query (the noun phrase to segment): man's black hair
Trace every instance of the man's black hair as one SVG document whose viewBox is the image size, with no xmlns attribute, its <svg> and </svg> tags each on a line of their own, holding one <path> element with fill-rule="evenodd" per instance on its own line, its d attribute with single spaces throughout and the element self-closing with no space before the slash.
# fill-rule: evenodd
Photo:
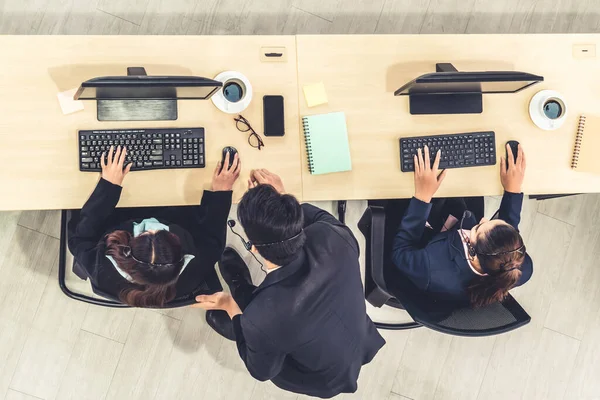
<svg viewBox="0 0 600 400">
<path fill-rule="evenodd" d="M 238 206 L 237 212 L 239 221 L 243 227 L 248 238 L 256 247 L 261 256 L 274 264 L 282 266 L 287 264 L 294 260 L 303 246 L 306 240 L 303 230 L 304 218 L 301 206 L 295 197 L 287 194 L 281 195 L 270 185 L 263 184 L 249 190 L 244 195 Z"/>
</svg>

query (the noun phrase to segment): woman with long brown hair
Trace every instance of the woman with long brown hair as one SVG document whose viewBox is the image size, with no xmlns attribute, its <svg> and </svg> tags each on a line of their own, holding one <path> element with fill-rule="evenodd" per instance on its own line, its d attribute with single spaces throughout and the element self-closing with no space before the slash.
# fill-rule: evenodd
<svg viewBox="0 0 600 400">
<path fill-rule="evenodd" d="M 443 211 L 432 212 L 432 199 L 447 173 L 438 171 L 440 156 L 438 151 L 432 166 L 429 149 L 425 147 L 415 158 L 415 194 L 408 205 L 391 244 L 390 255 L 391 261 L 398 272 L 409 278 L 419 289 L 427 293 L 430 298 L 459 306 L 469 305 L 479 307 L 503 300 L 511 289 L 528 281 L 533 274 L 533 265 L 518 229 L 523 199 L 521 189 L 526 167 L 525 155 L 520 144 L 515 158 L 510 148 L 507 144 L 508 158 L 502 157 L 500 165 L 500 179 L 505 191 L 498 214 L 498 219 L 488 220 L 481 218 L 478 223 L 463 199 L 445 199 L 441 201 Z M 483 198 L 479 198 L 481 205 L 478 214 L 483 215 Z"/>
<path fill-rule="evenodd" d="M 92 194 L 79 213 L 69 223 L 69 237 L 68 244 L 76 262 L 75 272 L 82 278 L 89 278 L 96 293 L 136 307 L 162 307 L 178 297 L 188 295 L 200 288 L 207 294 L 222 290 L 214 267 L 223 252 L 226 236 L 226 223 L 232 200 L 232 186 L 240 174 L 241 163 L 236 153 L 232 166 L 228 169 L 229 153 L 224 163 L 224 169 L 219 162 L 214 172 L 211 190 L 205 190 L 200 205 L 181 207 L 115 208 L 121 195 L 123 178 L 129 173 L 130 165 L 124 165 L 127 149 L 118 147 L 115 152 L 112 146 L 105 160 L 103 156 L 101 178 Z"/>
</svg>

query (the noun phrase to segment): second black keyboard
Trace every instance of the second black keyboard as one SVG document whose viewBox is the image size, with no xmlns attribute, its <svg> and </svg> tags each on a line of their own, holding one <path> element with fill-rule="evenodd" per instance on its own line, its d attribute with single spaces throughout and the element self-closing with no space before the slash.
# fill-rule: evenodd
<svg viewBox="0 0 600 400">
<path fill-rule="evenodd" d="M 100 159 L 103 153 L 108 152 L 111 146 L 121 146 L 127 148 L 126 163 L 133 163 L 131 170 L 133 171 L 158 169 L 201 168 L 205 167 L 205 145 L 204 128 L 159 128 L 153 129 L 99 130 L 82 130 L 78 132 L 79 142 L 79 167 L 81 171 L 90 172 L 101 171 Z"/>
<path fill-rule="evenodd" d="M 404 138 L 400 138 L 400 147 L 401 169 L 404 173 L 414 171 L 414 157 L 417 153 L 418 148 L 423 149 L 426 144 L 429 148 L 431 164 L 433 165 L 437 151 L 441 149 L 440 169 L 460 168 L 467 167 L 496 165 L 496 156 L 495 133 L 492 131 L 476 132 L 452 134 Z"/>
</svg>

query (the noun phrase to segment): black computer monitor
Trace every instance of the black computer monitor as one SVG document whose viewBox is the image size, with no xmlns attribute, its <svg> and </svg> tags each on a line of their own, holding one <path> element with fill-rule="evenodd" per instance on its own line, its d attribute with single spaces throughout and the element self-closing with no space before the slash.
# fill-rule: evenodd
<svg viewBox="0 0 600 400">
<path fill-rule="evenodd" d="M 544 80 L 542 76 L 521 72 L 511 71 L 458 72 L 450 63 L 438 63 L 436 67 L 436 72 L 423 75 L 406 84 L 394 92 L 395 96 L 409 95 L 409 109 L 411 114 L 452 114 L 479 113 L 483 112 L 482 99 L 482 94 L 489 93 L 515 93 Z"/>
<path fill-rule="evenodd" d="M 195 76 L 148 76 L 144 68 L 138 67 L 129 67 L 127 76 L 111 76 L 94 78 L 83 82 L 74 96 L 74 100 L 97 100 L 97 112 L 98 120 L 104 121 L 113 120 L 176 120 L 178 116 L 177 109 L 177 100 L 207 100 L 223 86 L 222 82 Z"/>
</svg>

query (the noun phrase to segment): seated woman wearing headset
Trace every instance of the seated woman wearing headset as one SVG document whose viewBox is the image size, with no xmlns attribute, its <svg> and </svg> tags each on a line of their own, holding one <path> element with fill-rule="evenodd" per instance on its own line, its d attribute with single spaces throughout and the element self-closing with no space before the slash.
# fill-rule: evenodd
<svg viewBox="0 0 600 400">
<path fill-rule="evenodd" d="M 396 268 L 420 289 L 428 293 L 433 298 L 452 302 L 453 304 L 479 307 L 503 300 L 511 289 L 528 281 L 533 274 L 533 265 L 518 230 L 523 199 L 521 191 L 526 165 L 525 155 L 520 145 L 516 160 L 507 144 L 508 160 L 502 157 L 500 165 L 500 178 L 505 191 L 497 218 L 489 221 L 483 218 L 478 223 L 470 211 L 451 212 L 440 232 L 435 234 L 428 234 L 428 219 L 431 209 L 431 201 L 446 175 L 445 169 L 440 175 L 438 170 L 440 155 L 438 151 L 432 168 L 427 146 L 415 156 L 415 193 L 401 222 L 392 244 L 391 259 Z"/>
<path fill-rule="evenodd" d="M 124 167 L 126 149 L 118 147 L 114 153 L 111 146 L 106 163 L 102 162 L 102 175 L 94 191 L 78 215 L 70 220 L 68 246 L 76 261 L 74 271 L 82 278 L 89 278 L 102 295 L 136 307 L 160 307 L 180 296 L 192 293 L 204 284 L 206 294 L 222 290 L 214 268 L 224 249 L 226 237 L 226 223 L 232 200 L 232 186 L 240 174 L 241 163 L 236 154 L 232 167 L 221 169 L 221 162 L 214 171 L 211 191 L 204 191 L 200 205 L 183 207 L 115 208 L 120 198 L 123 179 L 130 169 L 131 164 Z M 229 153 L 223 165 L 229 166 Z"/>
</svg>

